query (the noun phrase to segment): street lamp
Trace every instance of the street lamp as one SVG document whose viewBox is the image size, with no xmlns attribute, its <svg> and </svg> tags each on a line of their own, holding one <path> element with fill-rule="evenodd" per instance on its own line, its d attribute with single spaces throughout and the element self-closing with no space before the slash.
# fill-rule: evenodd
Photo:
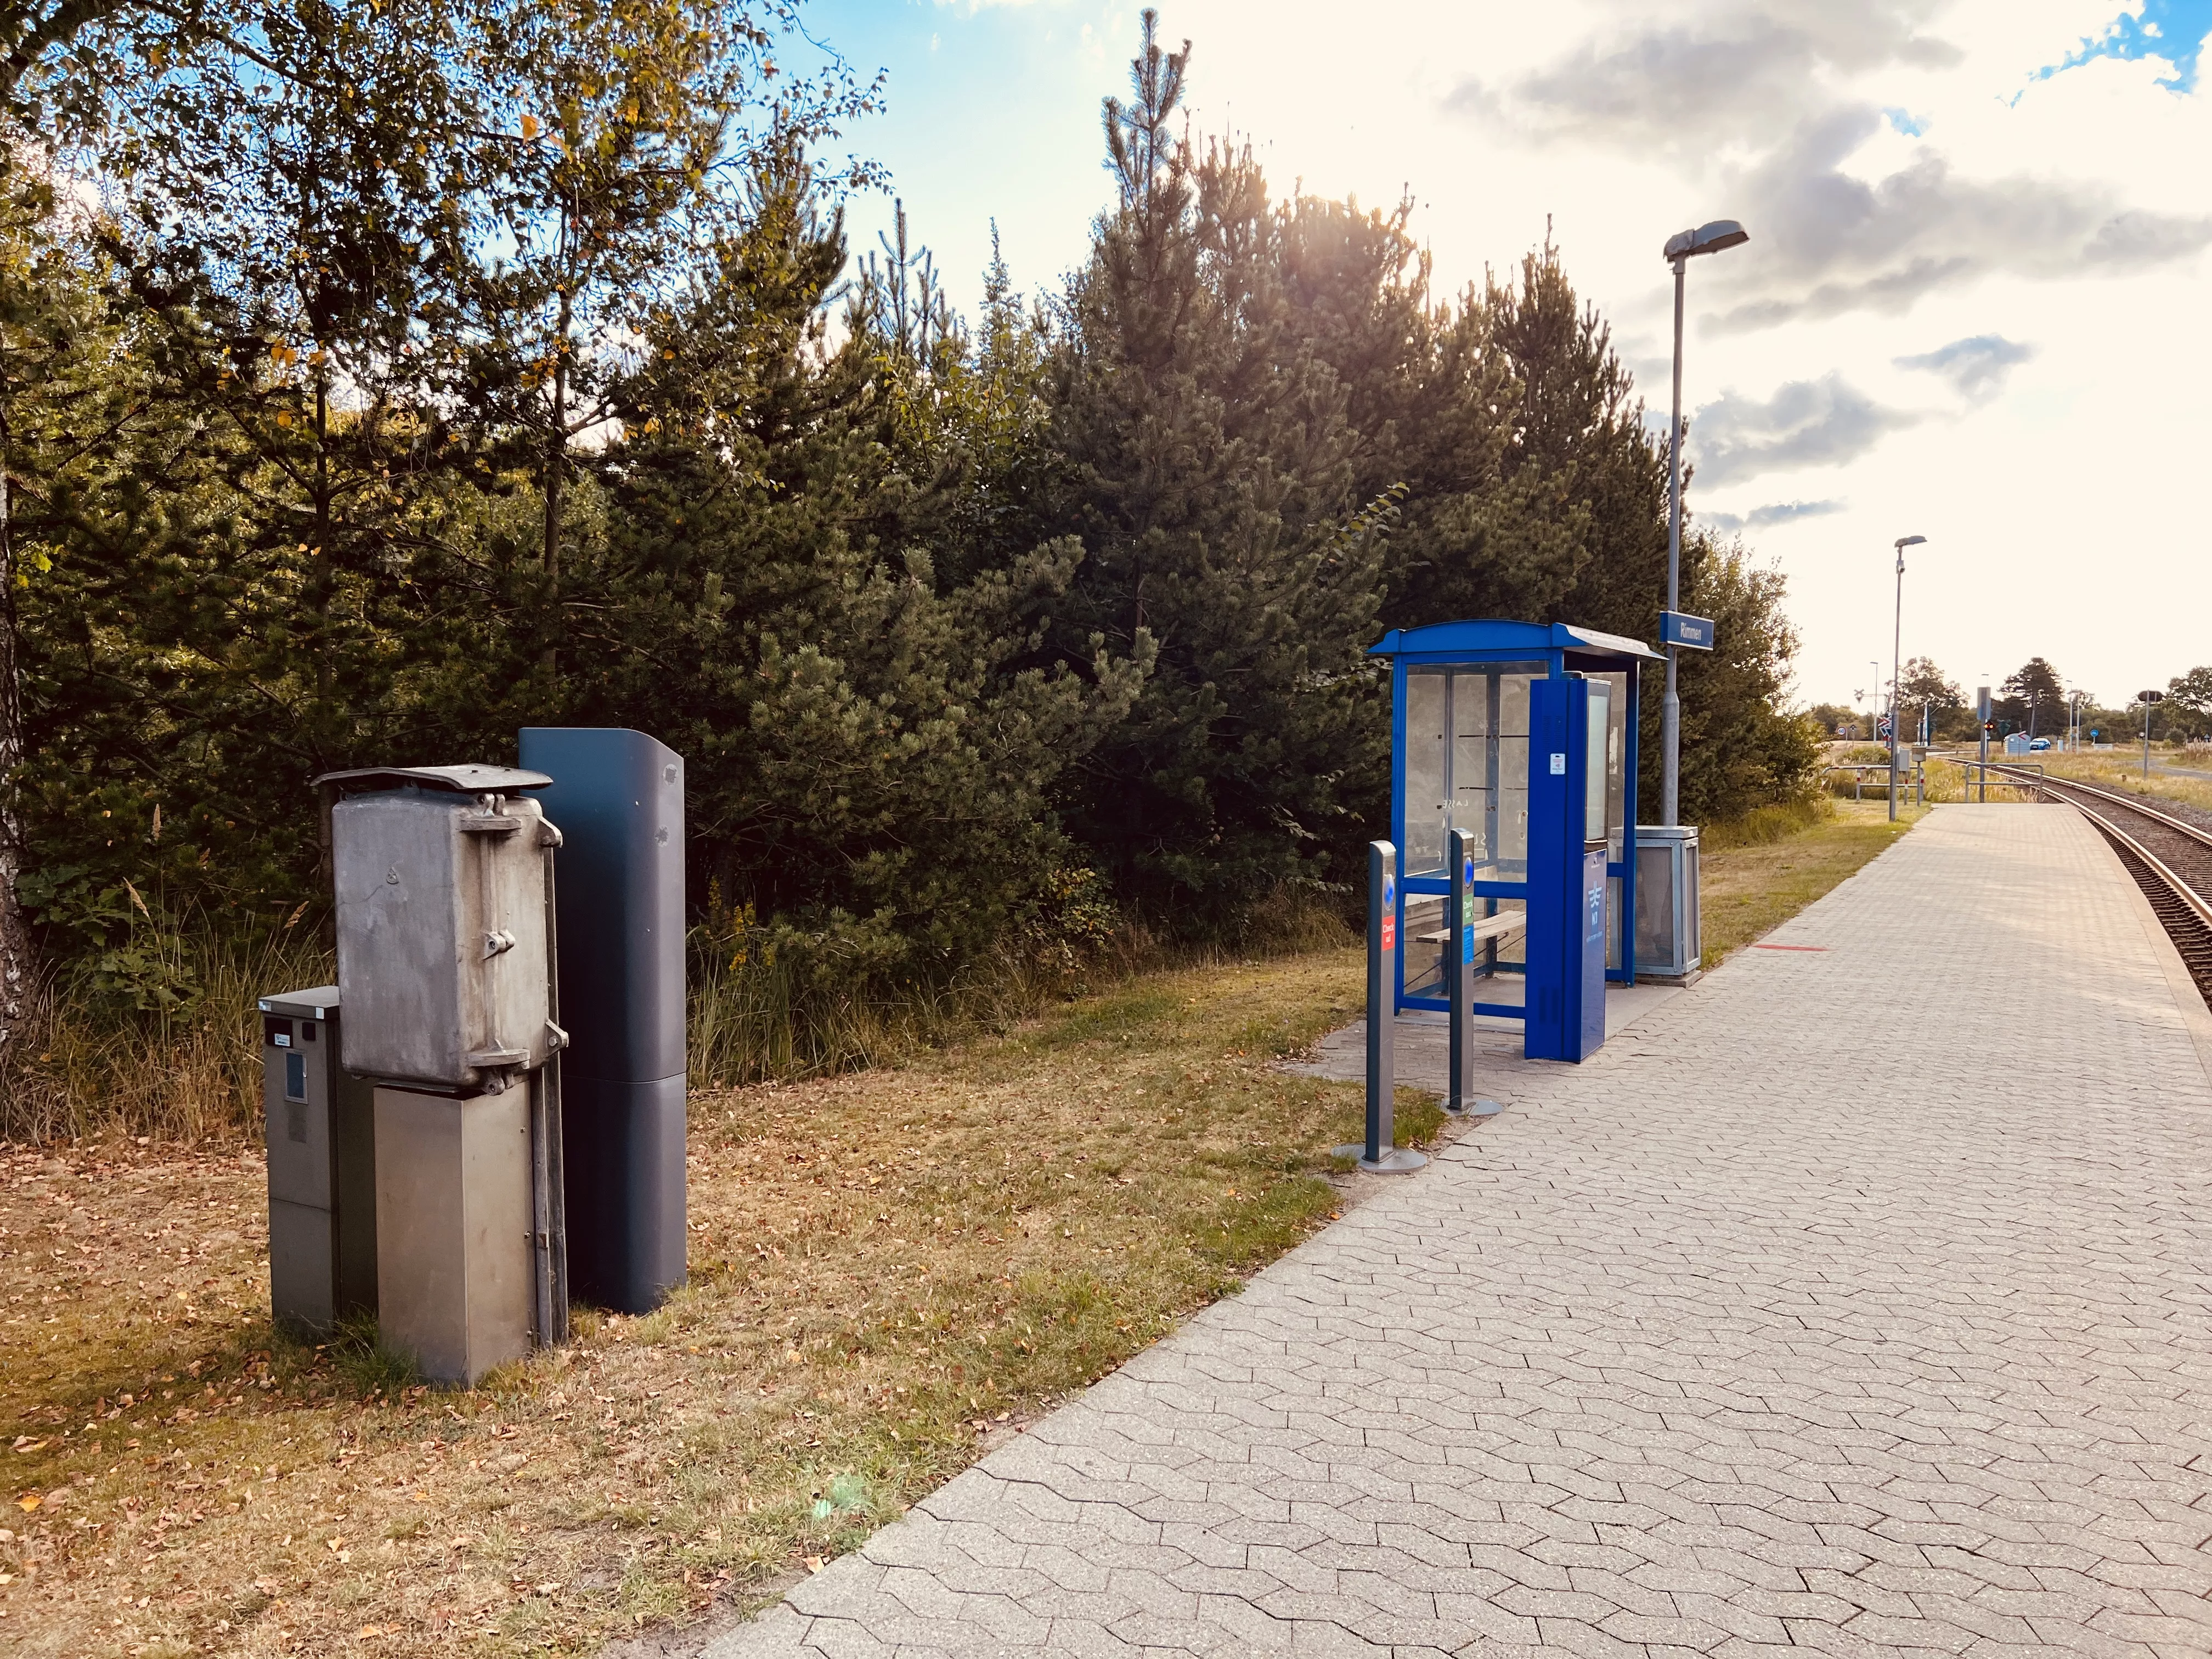
<svg viewBox="0 0 2212 1659">
<path fill-rule="evenodd" d="M 1680 610 L 1680 556 L 1681 519 L 1682 347 L 1686 270 L 1688 258 L 1737 246 L 1749 240 L 1747 232 L 1735 220 L 1717 220 L 1669 238 L 1662 254 L 1671 264 L 1674 278 L 1672 415 L 1669 453 L 1669 524 L 1667 609 L 1671 613 Z M 1677 683 L 1678 647 L 1671 641 L 1666 644 L 1666 672 L 1662 714 L 1662 817 L 1663 825 L 1671 828 L 1679 825 L 1680 712 Z"/>
<path fill-rule="evenodd" d="M 1905 568 L 1903 550 L 1908 546 L 1925 544 L 1926 538 L 1918 534 L 1899 538 L 1893 544 L 1896 558 L 1896 603 L 1893 638 L 1890 734 L 1889 820 L 1895 822 L 1899 804 L 1898 750 L 1898 731 L 1901 688 L 1901 601 L 1902 579 Z"/>
</svg>

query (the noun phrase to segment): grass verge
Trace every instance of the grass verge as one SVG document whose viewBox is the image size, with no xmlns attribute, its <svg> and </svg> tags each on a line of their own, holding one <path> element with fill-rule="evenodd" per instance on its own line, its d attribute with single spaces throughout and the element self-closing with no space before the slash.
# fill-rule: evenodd
<svg viewBox="0 0 2212 1659">
<path fill-rule="evenodd" d="M 1358 1138 L 1360 1088 L 1285 1075 L 1273 1063 L 1352 1017 L 1360 987 L 1356 951 L 1143 976 L 1026 1026 L 892 1070 L 694 1097 L 691 1285 L 649 1317 L 580 1315 L 576 1341 L 455 1396 L 414 1386 L 360 1331 L 321 1347 L 286 1343 L 266 1322 L 264 1170 L 258 1154 L 162 1152 L 125 1141 L 62 1156 L 21 1150 L 3 1164 L 0 1403 L 9 1425 L 0 1558 L 0 1650 L 19 1656 L 332 1653 L 587 1653 L 608 1637 L 760 1593 L 790 1567 L 840 1553 L 1057 1399 L 1094 1380 L 1324 1224 L 1339 1205 L 1328 1147 Z M 1432 1133 L 1438 1113 L 1409 1091 L 1398 1112 L 1403 1139 Z"/>
</svg>

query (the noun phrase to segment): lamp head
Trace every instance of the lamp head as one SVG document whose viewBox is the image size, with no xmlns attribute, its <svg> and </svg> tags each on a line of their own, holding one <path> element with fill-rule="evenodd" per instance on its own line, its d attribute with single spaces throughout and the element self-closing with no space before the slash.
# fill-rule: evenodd
<svg viewBox="0 0 2212 1659">
<path fill-rule="evenodd" d="M 1927 539 L 1924 536 L 1914 535 L 1899 538 L 1893 544 L 1895 549 L 1899 550 L 1907 546 L 1924 544 Z"/>
<path fill-rule="evenodd" d="M 1692 230 L 1686 230 L 1668 239 L 1662 257 L 1669 263 L 1681 258 L 1722 251 L 1748 241 L 1748 234 L 1739 222 L 1732 220 L 1715 220 Z"/>
</svg>

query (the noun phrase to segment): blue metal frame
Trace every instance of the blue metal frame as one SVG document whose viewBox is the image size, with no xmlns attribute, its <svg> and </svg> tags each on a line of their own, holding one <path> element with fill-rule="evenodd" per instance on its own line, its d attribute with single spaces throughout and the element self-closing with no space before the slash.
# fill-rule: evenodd
<svg viewBox="0 0 2212 1659">
<path fill-rule="evenodd" d="M 1479 618 L 1389 632 L 1368 653 L 1393 659 L 1391 839 L 1400 851 L 1396 929 L 1401 943 L 1395 965 L 1395 1007 L 1446 1011 L 1449 1004 L 1442 997 L 1408 996 L 1406 992 L 1406 909 L 1409 898 L 1449 895 L 1449 871 L 1436 876 L 1415 876 L 1404 867 L 1408 856 L 1405 813 L 1407 691 L 1409 668 L 1480 668 L 1494 664 L 1542 661 L 1549 678 L 1559 678 L 1573 672 L 1626 672 L 1627 686 L 1623 805 L 1623 858 L 1607 864 L 1607 877 L 1620 880 L 1620 966 L 1605 970 L 1610 983 L 1633 984 L 1637 798 L 1641 664 L 1665 660 L 1662 655 L 1634 639 L 1565 625 Z M 1476 881 L 1472 889 L 1477 897 L 1528 900 L 1527 881 Z M 1524 1004 L 1473 1003 L 1474 1012 L 1524 1020 Z M 1522 973 L 1522 964 L 1498 963 L 1492 973 Z"/>
</svg>

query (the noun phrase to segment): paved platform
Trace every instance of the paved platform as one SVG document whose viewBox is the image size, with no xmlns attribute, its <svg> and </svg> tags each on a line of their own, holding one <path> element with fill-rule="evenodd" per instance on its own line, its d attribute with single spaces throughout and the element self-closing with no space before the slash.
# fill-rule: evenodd
<svg viewBox="0 0 2212 1659">
<path fill-rule="evenodd" d="M 1441 1012 L 1415 1011 L 1395 1016 L 1394 1080 L 1398 1086 L 1420 1088 L 1442 1097 L 1449 1091 L 1449 1038 L 1446 1016 Z M 1363 1081 L 1365 1075 L 1365 1021 L 1363 1018 L 1330 1034 L 1316 1045 L 1310 1059 L 1285 1066 L 1291 1073 L 1344 1081 Z M 1484 1017 L 1473 1020 L 1472 1043 L 1479 1072 L 1493 1081 L 1517 1069 L 1523 1045 L 1523 1029 L 1518 1021 Z M 1608 1039 L 1686 992 L 1676 987 L 1639 984 L 1607 987 L 1607 1029 Z"/>
<path fill-rule="evenodd" d="M 1515 1107 L 1348 1216 L 708 1650 L 714 1655 L 1720 1655 L 2205 1656 L 2212 1638 L 2212 1024 L 2134 885 L 2094 833 L 2063 807 L 1942 806 L 1899 844 L 1770 939 L 1629 1025 L 1582 1067 L 1502 1061 L 1494 1089 Z"/>
</svg>

